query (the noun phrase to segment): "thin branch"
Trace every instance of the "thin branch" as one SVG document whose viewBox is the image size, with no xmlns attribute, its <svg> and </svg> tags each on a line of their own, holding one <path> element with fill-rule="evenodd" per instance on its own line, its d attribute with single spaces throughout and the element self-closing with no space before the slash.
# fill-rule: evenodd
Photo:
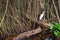
<svg viewBox="0 0 60 40">
<path fill-rule="evenodd" d="M 1 21 L 0 26 L 0 28 L 4 20 L 5 16 L 7 12 L 8 4 L 8 0 L 7 0 L 6 7 L 4 14 L 4 15 Z"/>
<path fill-rule="evenodd" d="M 54 2 L 54 0 L 52 0 L 55 10 L 59 23 L 60 23 L 60 21 L 59 17 L 57 8 Z"/>
</svg>

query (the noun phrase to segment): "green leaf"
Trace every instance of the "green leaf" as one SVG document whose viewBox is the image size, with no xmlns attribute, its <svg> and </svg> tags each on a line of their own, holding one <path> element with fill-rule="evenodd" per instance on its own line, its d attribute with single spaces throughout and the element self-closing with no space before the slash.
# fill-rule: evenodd
<svg viewBox="0 0 60 40">
<path fill-rule="evenodd" d="M 56 29 L 54 25 L 53 25 L 49 28 L 53 31 L 57 30 Z"/>
<path fill-rule="evenodd" d="M 60 32 L 56 30 L 57 31 L 54 31 L 55 36 L 60 36 Z"/>
</svg>

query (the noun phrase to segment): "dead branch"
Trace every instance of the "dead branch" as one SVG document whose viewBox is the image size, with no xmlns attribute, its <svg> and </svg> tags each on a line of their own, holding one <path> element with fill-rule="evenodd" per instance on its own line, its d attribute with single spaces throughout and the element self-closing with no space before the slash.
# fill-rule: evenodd
<svg viewBox="0 0 60 40">
<path fill-rule="evenodd" d="M 37 28 L 37 29 L 25 32 L 21 34 L 14 38 L 12 39 L 15 40 L 19 40 L 25 37 L 27 38 L 33 35 L 35 35 L 41 32 L 42 31 L 41 28 Z"/>
</svg>

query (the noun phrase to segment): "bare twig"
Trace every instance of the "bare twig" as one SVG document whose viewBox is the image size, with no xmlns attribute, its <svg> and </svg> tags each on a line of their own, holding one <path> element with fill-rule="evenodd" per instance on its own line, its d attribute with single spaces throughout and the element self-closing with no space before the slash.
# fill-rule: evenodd
<svg viewBox="0 0 60 40">
<path fill-rule="evenodd" d="M 52 0 L 55 10 L 59 23 L 60 23 L 60 21 L 58 13 L 57 8 L 54 2 L 54 0 Z"/>
<path fill-rule="evenodd" d="M 4 20 L 5 16 L 7 12 L 8 4 L 8 0 L 7 0 L 5 12 L 0 24 L 0 28 Z"/>
</svg>

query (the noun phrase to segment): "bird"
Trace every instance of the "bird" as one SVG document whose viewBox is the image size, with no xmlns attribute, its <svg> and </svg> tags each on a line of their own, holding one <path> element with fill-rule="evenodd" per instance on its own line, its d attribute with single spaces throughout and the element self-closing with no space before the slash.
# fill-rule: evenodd
<svg viewBox="0 0 60 40">
<path fill-rule="evenodd" d="M 45 13 L 45 12 L 44 10 L 40 16 L 39 15 L 39 20 L 40 20 L 44 17 Z"/>
</svg>

